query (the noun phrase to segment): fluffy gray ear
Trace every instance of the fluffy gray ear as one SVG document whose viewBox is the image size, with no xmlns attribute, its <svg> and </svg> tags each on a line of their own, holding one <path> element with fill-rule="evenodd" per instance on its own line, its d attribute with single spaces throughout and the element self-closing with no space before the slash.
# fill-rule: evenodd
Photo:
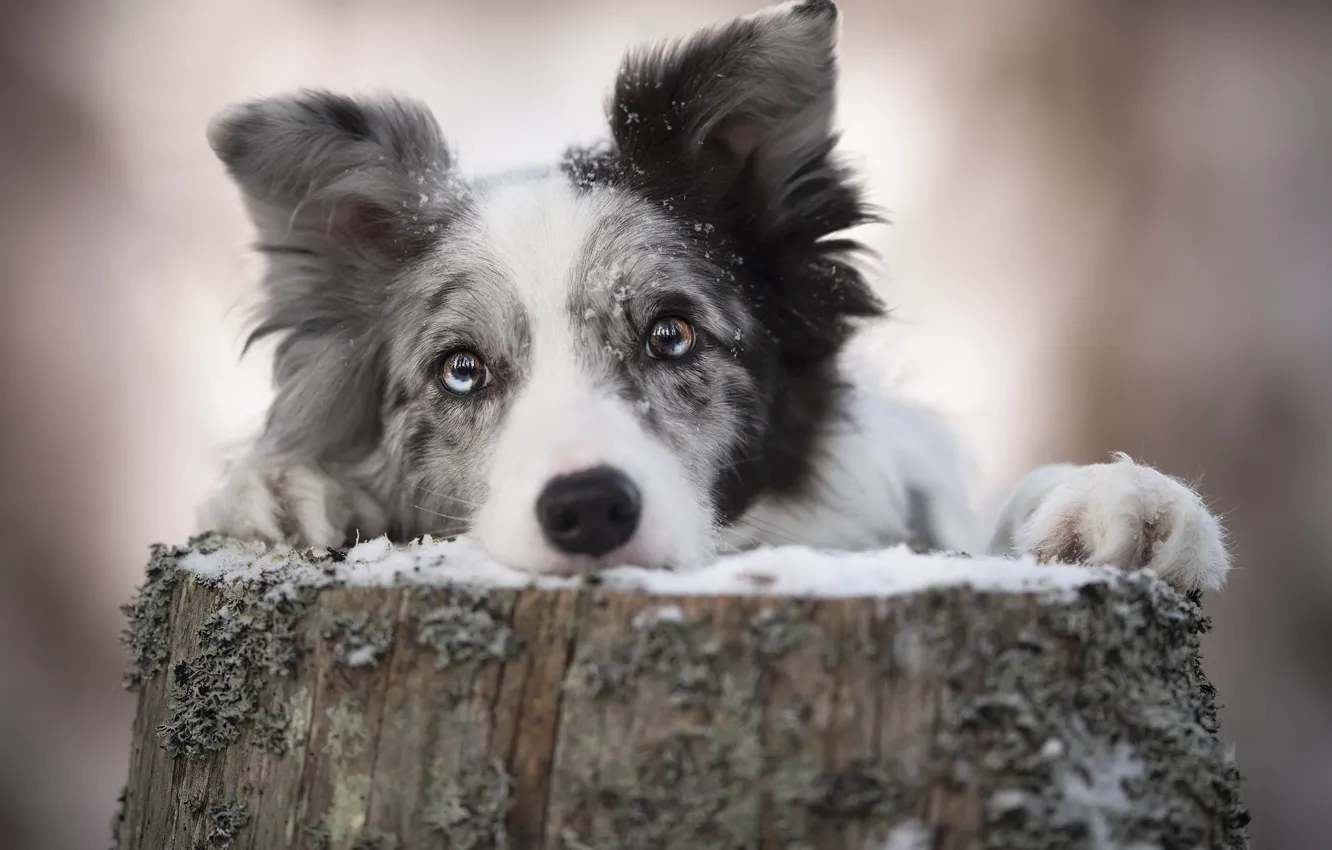
<svg viewBox="0 0 1332 850">
<path fill-rule="evenodd" d="M 610 106 L 611 133 L 621 153 L 636 166 L 660 175 L 672 173 L 716 201 L 740 190 L 757 195 L 775 220 L 795 213 L 802 190 L 830 177 L 824 166 L 835 141 L 832 123 L 837 72 L 835 53 L 839 14 L 832 0 L 805 0 L 777 5 L 675 43 L 632 52 L 623 61 Z"/>
<path fill-rule="evenodd" d="M 413 101 L 388 97 L 359 100 L 316 90 L 293 96 L 262 99 L 230 107 L 214 118 L 208 129 L 208 141 L 240 188 L 264 243 L 292 249 L 363 251 L 382 261 L 409 257 L 427 243 L 425 227 L 412 227 L 413 218 L 439 211 L 447 199 L 436 191 L 444 184 L 451 162 L 439 128 L 427 107 Z"/>
<path fill-rule="evenodd" d="M 438 126 L 426 108 L 413 102 L 389 98 L 358 100 L 323 92 L 307 92 L 297 95 L 263 99 L 231 107 L 215 118 L 208 128 L 208 141 L 239 187 L 258 232 L 258 247 L 268 258 L 258 324 L 249 341 L 282 332 L 274 367 L 277 394 L 271 409 L 265 438 L 279 451 L 296 454 L 309 461 L 354 459 L 378 434 L 384 379 L 384 341 L 378 320 L 393 279 L 404 264 L 428 248 L 447 213 L 447 174 L 451 163 Z"/>
</svg>

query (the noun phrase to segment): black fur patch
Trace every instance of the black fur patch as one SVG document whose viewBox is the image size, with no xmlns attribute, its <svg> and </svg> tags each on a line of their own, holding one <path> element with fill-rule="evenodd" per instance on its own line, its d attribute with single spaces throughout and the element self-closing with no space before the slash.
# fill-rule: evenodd
<svg viewBox="0 0 1332 850">
<path fill-rule="evenodd" d="M 818 99 L 831 98 L 836 76 L 829 28 L 837 13 L 834 3 L 814 0 L 793 10 L 793 16 L 818 18 L 813 24 L 751 17 L 680 45 L 629 54 L 621 71 L 610 108 L 611 144 L 566 152 L 562 166 L 571 183 L 581 191 L 605 185 L 631 191 L 655 204 L 694 237 L 691 249 L 725 260 L 726 277 L 717 283 L 734 291 L 763 331 L 734 349 L 734 356 L 751 374 L 759 394 L 735 399 L 745 407 L 745 439 L 713 486 L 720 513 L 727 520 L 737 517 L 762 493 L 795 494 L 812 481 L 815 443 L 837 413 L 843 386 L 835 359 L 855 330 L 856 320 L 881 316 L 885 311 L 855 264 L 863 246 L 839 233 L 876 219 L 848 170 L 834 159 L 837 136 L 831 131 L 830 108 Z M 761 139 L 749 149 L 726 135 L 747 120 Z M 773 79 L 761 73 L 783 54 L 820 58 L 780 68 Z M 708 153 L 717 144 L 745 154 L 738 163 Z M 760 106 L 768 111 L 761 122 L 750 117 Z"/>
</svg>

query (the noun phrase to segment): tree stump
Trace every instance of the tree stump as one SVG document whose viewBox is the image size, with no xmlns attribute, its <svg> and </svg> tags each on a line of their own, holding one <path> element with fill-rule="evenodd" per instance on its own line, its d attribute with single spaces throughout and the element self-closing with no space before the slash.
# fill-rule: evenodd
<svg viewBox="0 0 1332 850">
<path fill-rule="evenodd" d="M 1236 765 L 1218 736 L 1213 691 L 1200 666 L 1197 637 L 1208 626 L 1198 604 L 1147 574 L 896 552 L 881 556 L 884 571 L 937 564 L 941 575 L 980 575 L 982 570 L 1026 570 L 1026 583 L 955 581 L 884 593 L 788 594 L 790 573 L 765 573 L 762 552 L 730 571 L 732 584 L 691 595 L 653 592 L 647 571 L 611 571 L 596 582 L 516 579 L 505 570 L 475 570 L 470 554 L 444 544 L 389 548 L 382 539 L 345 552 L 269 552 L 208 536 L 181 548 L 156 547 L 126 633 L 138 705 L 129 775 L 114 838 L 121 849 L 204 848 L 619 850 L 1062 848 L 1236 848 L 1248 846 Z M 824 587 L 836 587 L 837 562 L 817 553 L 788 554 L 809 559 Z"/>
</svg>

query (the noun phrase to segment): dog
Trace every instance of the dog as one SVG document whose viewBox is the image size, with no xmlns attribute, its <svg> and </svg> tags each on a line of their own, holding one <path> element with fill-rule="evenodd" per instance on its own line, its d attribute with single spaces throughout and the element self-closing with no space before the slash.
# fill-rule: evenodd
<svg viewBox="0 0 1332 850">
<path fill-rule="evenodd" d="M 845 363 L 847 342 L 886 312 L 865 278 L 862 247 L 846 231 L 876 220 L 850 170 L 838 160 L 833 108 L 839 11 L 831 0 L 801 0 L 767 8 L 683 39 L 627 52 L 608 102 L 609 139 L 544 168 L 465 178 L 429 109 L 411 100 L 309 91 L 233 105 L 210 122 L 208 140 L 242 194 L 267 263 L 259 318 L 249 341 L 275 336 L 275 395 L 261 435 L 229 466 L 201 512 L 201 526 L 240 538 L 331 548 L 357 537 L 469 533 L 500 563 L 541 573 L 572 574 L 620 563 L 685 570 L 729 551 L 776 544 L 859 551 L 908 543 L 928 549 L 1034 555 L 1038 560 L 1149 568 L 1182 589 L 1220 588 L 1231 565 L 1223 528 L 1192 488 L 1123 454 L 1104 464 L 1043 466 L 1020 481 L 988 531 L 970 508 L 958 446 L 938 418 L 904 399 L 858 387 Z"/>
</svg>

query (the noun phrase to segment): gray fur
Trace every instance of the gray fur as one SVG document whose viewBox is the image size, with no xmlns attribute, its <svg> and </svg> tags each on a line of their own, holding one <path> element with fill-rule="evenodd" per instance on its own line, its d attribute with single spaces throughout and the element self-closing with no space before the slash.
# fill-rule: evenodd
<svg viewBox="0 0 1332 850">
<path fill-rule="evenodd" d="M 557 324 L 572 342 L 557 353 L 582 387 L 632 406 L 643 432 L 667 448 L 705 511 L 726 520 L 770 486 L 790 491 L 803 479 L 822 418 L 832 416 L 837 382 L 832 360 L 849 331 L 848 316 L 875 314 L 879 305 L 842 255 L 853 243 L 820 240 L 862 219 L 858 196 L 831 161 L 836 9 L 830 2 L 808 2 L 776 8 L 666 47 L 632 53 L 624 60 L 610 115 L 617 180 L 589 181 L 561 172 L 524 172 L 468 183 L 458 177 L 435 120 L 417 103 L 393 98 L 352 99 L 320 92 L 257 101 L 228 110 L 209 129 L 210 142 L 242 190 L 269 260 L 260 322 L 251 339 L 281 333 L 274 370 L 277 391 L 255 463 L 306 467 L 329 479 L 328 521 L 350 532 L 376 533 L 382 524 L 400 537 L 465 527 L 494 494 L 495 451 L 518 399 L 556 347 L 539 341 Z M 529 245 L 505 241 L 483 227 L 496 198 L 517 187 L 549 195 L 549 183 L 571 179 L 578 191 L 556 202 L 595 217 L 576 233 L 568 268 L 544 267 L 540 286 L 514 277 Z M 687 360 L 664 365 L 643 355 L 643 338 L 655 318 L 683 314 L 696 328 L 700 344 Z M 440 358 L 459 347 L 478 352 L 494 375 L 491 387 L 463 399 L 441 390 L 435 379 Z M 275 493 L 279 508 L 313 497 Z M 557 209 L 539 232 L 562 227 Z M 543 286 L 559 293 L 558 303 L 542 298 Z"/>
<path fill-rule="evenodd" d="M 202 526 L 236 536 L 334 547 L 353 536 L 469 530 L 495 560 L 527 570 L 565 572 L 620 562 L 667 568 L 704 563 L 716 549 L 784 542 L 837 549 L 898 544 L 980 551 L 952 436 L 932 417 L 908 403 L 850 387 L 839 357 L 859 322 L 884 312 L 854 260 L 860 247 L 845 231 L 874 220 L 848 170 L 836 162 L 832 121 L 837 13 L 830 0 L 807 0 L 770 8 L 674 44 L 628 55 L 611 99 L 609 145 L 570 153 L 557 169 L 510 173 L 470 184 L 458 178 L 433 117 L 411 101 L 311 93 L 259 101 L 228 110 L 210 129 L 210 142 L 241 188 L 269 261 L 256 337 L 281 334 L 274 370 L 277 393 L 262 436 L 227 472 L 200 516 Z M 1152 569 L 1184 588 L 1220 587 L 1230 566 L 1223 530 L 1194 491 L 1123 456 L 1111 464 L 1037 469 L 1014 492 L 994 534 L 994 548 Z M 611 467 L 642 495 L 632 536 L 616 538 L 617 551 L 583 555 L 551 542 L 535 510 L 548 483 L 597 467 Z M 648 357 L 643 346 L 653 320 L 675 316 L 693 323 L 699 341 L 687 358 Z M 483 390 L 460 396 L 440 386 L 438 368 L 458 348 L 478 354 L 493 376 Z"/>
<path fill-rule="evenodd" d="M 264 438 L 274 450 L 314 463 L 342 463 L 359 459 L 378 434 L 387 330 L 381 320 L 394 281 L 430 243 L 428 225 L 446 223 L 453 214 L 449 179 L 450 159 L 436 124 L 424 106 L 391 97 L 357 101 L 327 93 L 310 92 L 295 96 L 260 100 L 225 111 L 210 124 L 209 141 L 241 190 L 259 235 L 259 249 L 268 255 L 264 302 L 250 342 L 273 333 L 284 333 L 274 361 L 276 393 Z"/>
<path fill-rule="evenodd" d="M 603 212 L 586 242 L 578 246 L 568 282 L 552 279 L 549 286 L 568 290 L 559 312 L 534 315 L 522 303 L 498 256 L 474 222 L 464 214 L 412 274 L 400 280 L 386 318 L 390 325 L 389 384 L 408 401 L 386 415 L 385 451 L 393 467 L 403 470 L 405 487 L 398 488 L 398 511 L 414 517 L 413 528 L 440 528 L 440 516 L 464 516 L 486 499 L 490 457 L 509 405 L 531 378 L 533 328 L 546 321 L 568 325 L 576 344 L 577 379 L 632 403 L 643 424 L 669 445 L 702 493 L 708 493 L 725 458 L 735 449 L 736 421 L 727 399 L 745 393 L 753 381 L 733 356 L 753 323 L 736 293 L 716 284 L 726 271 L 693 249 L 688 230 L 628 193 L 607 189 L 597 206 Z M 688 312 L 697 332 L 715 340 L 686 365 L 664 365 L 644 357 L 642 339 L 652 320 L 673 311 Z M 482 398 L 459 400 L 434 387 L 430 367 L 440 352 L 466 347 L 482 352 L 496 380 Z M 478 191 L 473 200 L 479 209 L 487 204 L 486 192 Z"/>
</svg>

